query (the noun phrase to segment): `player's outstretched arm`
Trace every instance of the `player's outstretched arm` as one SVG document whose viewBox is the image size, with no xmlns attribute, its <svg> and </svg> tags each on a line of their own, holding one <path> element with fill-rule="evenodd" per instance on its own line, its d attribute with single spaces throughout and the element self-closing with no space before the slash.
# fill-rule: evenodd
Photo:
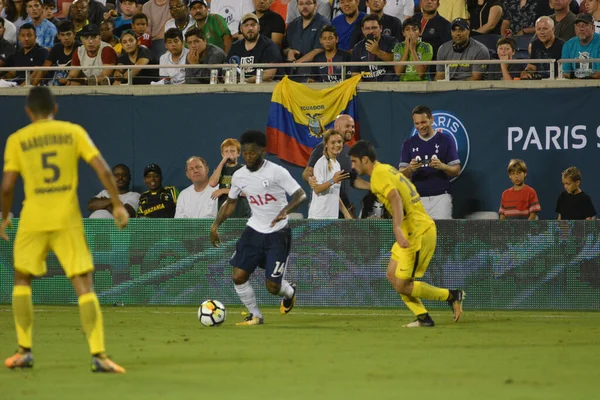
<svg viewBox="0 0 600 400">
<path fill-rule="evenodd" d="M 5 171 L 3 174 L 2 184 L 1 201 L 2 221 L 0 227 L 0 237 L 3 239 L 8 241 L 9 239 L 6 233 L 6 229 L 11 225 L 11 220 L 10 222 L 9 216 L 12 205 L 14 194 L 14 190 L 15 186 L 19 173 L 15 171 Z"/>
<path fill-rule="evenodd" d="M 291 200 L 285 208 L 283 208 L 276 218 L 272 221 L 271 226 L 273 226 L 278 222 L 286 218 L 289 212 L 293 211 L 296 208 L 307 198 L 306 194 L 303 189 L 298 189 L 292 196 Z"/>
<path fill-rule="evenodd" d="M 119 194 L 113 174 L 106 163 L 102 156 L 98 155 L 89 161 L 89 165 L 93 168 L 104 187 L 109 193 L 112 204 L 113 211 L 112 211 L 115 221 L 115 225 L 121 229 L 122 229 L 127 225 L 129 218 L 129 214 L 119 198 Z"/>
<path fill-rule="evenodd" d="M 218 211 L 217 216 L 210 229 L 209 238 L 212 243 L 214 247 L 218 247 L 220 243 L 220 238 L 218 232 L 218 227 L 227 219 L 232 215 L 235 210 L 237 202 L 237 199 L 228 198 Z"/>
</svg>

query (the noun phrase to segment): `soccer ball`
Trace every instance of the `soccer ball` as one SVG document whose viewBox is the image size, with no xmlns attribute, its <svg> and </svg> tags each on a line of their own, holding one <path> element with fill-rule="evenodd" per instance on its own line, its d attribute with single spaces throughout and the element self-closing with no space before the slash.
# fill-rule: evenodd
<svg viewBox="0 0 600 400">
<path fill-rule="evenodd" d="M 201 324 L 208 327 L 212 327 L 221 325 L 225 321 L 226 317 L 226 310 L 224 305 L 220 302 L 216 300 L 205 300 L 201 305 L 198 310 L 198 318 Z"/>
</svg>

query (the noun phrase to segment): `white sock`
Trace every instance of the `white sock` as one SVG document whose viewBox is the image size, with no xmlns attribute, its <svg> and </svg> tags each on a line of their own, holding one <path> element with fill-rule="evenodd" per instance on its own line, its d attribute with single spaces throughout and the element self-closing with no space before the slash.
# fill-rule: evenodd
<svg viewBox="0 0 600 400">
<path fill-rule="evenodd" d="M 263 318 L 263 317 L 257 305 L 257 302 L 254 291 L 249 281 L 245 283 L 240 285 L 234 285 L 237 293 L 239 297 L 250 313 L 255 317 Z"/>
<path fill-rule="evenodd" d="M 278 295 L 287 299 L 291 299 L 294 294 L 294 290 L 290 283 L 285 280 L 282 280 L 281 285 L 280 291 L 279 291 Z"/>
</svg>

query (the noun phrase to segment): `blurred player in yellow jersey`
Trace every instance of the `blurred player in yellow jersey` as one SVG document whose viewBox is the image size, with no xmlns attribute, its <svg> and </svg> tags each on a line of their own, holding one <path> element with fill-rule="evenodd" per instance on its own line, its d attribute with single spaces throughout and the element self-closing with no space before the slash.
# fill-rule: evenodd
<svg viewBox="0 0 600 400">
<path fill-rule="evenodd" d="M 420 299 L 447 301 L 452 308 L 455 322 L 459 320 L 462 311 L 463 291 L 438 288 L 414 279 L 422 278 L 434 253 L 436 244 L 436 227 L 434 222 L 425 210 L 414 186 L 405 176 L 392 166 L 378 162 L 374 148 L 368 141 L 360 140 L 349 151 L 353 167 L 360 175 L 365 174 L 370 176 L 370 189 L 393 217 L 393 228 L 396 241 L 391 250 L 391 256 L 386 275 L 407 306 L 418 318 L 404 327 L 433 327 L 434 323 Z"/>
<path fill-rule="evenodd" d="M 32 341 L 33 311 L 31 285 L 32 278 L 42 276 L 46 273 L 46 257 L 49 249 L 54 252 L 76 291 L 82 325 L 88 341 L 92 356 L 92 371 L 124 373 L 125 369 L 110 360 L 105 353 L 103 320 L 98 300 L 92 285 L 93 260 L 84 235 L 82 219 L 77 196 L 79 158 L 85 160 L 94 170 L 111 197 L 116 225 L 122 229 L 127 225 L 129 216 L 119 199 L 119 193 L 112 173 L 98 150 L 82 127 L 71 123 L 53 120 L 58 109 L 53 96 L 47 87 L 35 87 L 30 90 L 25 110 L 33 123 L 11 135 L 6 142 L 1 198 L 2 221 L 0 227 L 0 236 L 5 240 L 9 240 L 5 230 L 12 224 L 8 217 L 11 208 L 16 179 L 21 175 L 24 183 L 25 198 L 14 246 L 14 287 L 12 297 L 12 305 L 19 349 L 17 353 L 5 360 L 6 368 L 33 368 Z"/>
</svg>

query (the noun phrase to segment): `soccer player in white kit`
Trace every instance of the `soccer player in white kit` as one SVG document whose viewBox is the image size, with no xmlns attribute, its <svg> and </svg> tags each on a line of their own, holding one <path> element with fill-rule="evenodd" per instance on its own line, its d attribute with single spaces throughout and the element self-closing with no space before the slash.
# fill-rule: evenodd
<svg viewBox="0 0 600 400">
<path fill-rule="evenodd" d="M 262 314 L 258 307 L 254 291 L 249 281 L 251 275 L 257 267 L 265 269 L 266 287 L 270 293 L 282 297 L 280 312 L 286 314 L 293 309 L 296 299 L 296 287 L 283 279 L 291 246 L 291 232 L 286 215 L 306 199 L 306 194 L 286 169 L 263 158 L 267 142 L 266 135 L 259 131 L 247 131 L 241 137 L 242 155 L 247 165 L 233 173 L 228 199 L 221 207 L 210 231 L 210 240 L 216 248 L 220 243 L 218 228 L 225 220 L 233 214 L 240 192 L 245 194 L 250 206 L 251 214 L 245 230 L 236 245 L 236 249 L 230 261 L 233 268 L 233 279 L 236 292 L 250 313 L 247 317 L 235 325 L 259 325 L 265 323 Z M 291 202 L 287 202 L 287 195 L 292 197 Z"/>
</svg>

